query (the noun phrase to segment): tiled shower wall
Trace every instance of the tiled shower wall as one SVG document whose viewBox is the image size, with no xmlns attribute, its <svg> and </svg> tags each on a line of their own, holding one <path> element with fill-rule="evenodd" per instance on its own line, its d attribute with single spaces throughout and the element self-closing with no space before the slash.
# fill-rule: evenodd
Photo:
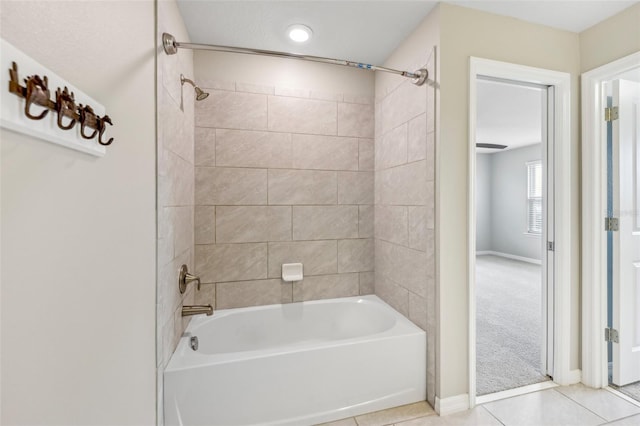
<svg viewBox="0 0 640 426">
<path fill-rule="evenodd" d="M 181 87 L 180 78 L 181 73 L 188 77 L 193 76 L 193 52 L 181 49 L 176 55 L 166 55 L 159 46 L 157 69 L 157 110 L 158 114 L 157 133 L 157 278 L 157 356 L 158 424 L 163 424 L 163 372 L 187 323 L 181 316 L 182 304 L 194 304 L 194 287 L 192 285 L 183 296 L 178 291 L 178 270 L 183 263 L 193 270 L 194 223 L 194 92 L 190 86 Z M 161 34 L 167 32 L 174 34 L 178 40 L 188 40 L 188 36 L 176 4 L 173 0 L 165 0 L 157 2 L 158 24 L 157 44 L 162 47 Z"/>
<path fill-rule="evenodd" d="M 373 293 L 374 247 L 373 237 L 374 215 L 374 101 L 367 97 L 231 82 L 201 81 L 201 86 L 212 95 L 195 105 L 195 269 L 202 279 L 202 290 L 196 293 L 197 303 L 210 303 L 218 309 L 360 295 Z M 281 280 L 281 264 L 296 262 L 304 263 L 304 280 L 291 284 Z"/>
<path fill-rule="evenodd" d="M 427 332 L 428 366 L 428 399 L 433 405 L 435 401 L 435 307 L 434 170 L 435 108 L 433 85 L 415 86 L 410 80 L 404 80 L 391 90 L 376 94 L 375 115 L 375 294 L 380 297 Z M 425 65 L 434 78 L 434 54 Z"/>
</svg>

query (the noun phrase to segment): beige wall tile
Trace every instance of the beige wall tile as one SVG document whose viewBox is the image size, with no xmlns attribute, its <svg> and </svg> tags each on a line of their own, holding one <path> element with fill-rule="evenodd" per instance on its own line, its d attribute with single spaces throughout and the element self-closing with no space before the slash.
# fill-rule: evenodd
<svg viewBox="0 0 640 426">
<path fill-rule="evenodd" d="M 241 92 L 274 95 L 274 86 L 262 85 L 247 83 L 242 83 L 236 82 L 236 91 Z"/>
<path fill-rule="evenodd" d="M 427 251 L 427 226 L 426 228 L 427 211 L 426 207 L 417 207 L 413 206 L 408 208 L 409 240 L 408 247 L 422 251 Z"/>
<path fill-rule="evenodd" d="M 377 271 L 375 273 L 375 294 L 391 306 L 397 311 L 406 317 L 409 311 L 409 292 L 404 288 L 396 284 L 386 276 Z"/>
<path fill-rule="evenodd" d="M 359 171 L 370 171 L 374 170 L 375 166 L 375 154 L 374 139 L 365 139 L 361 138 L 359 141 Z"/>
<path fill-rule="evenodd" d="M 375 247 L 375 272 L 391 279 L 400 286 L 422 297 L 426 297 L 427 279 L 427 255 L 423 252 L 418 251 L 380 240 L 376 240 Z"/>
<path fill-rule="evenodd" d="M 300 135 L 296 134 L 292 136 L 293 148 L 293 167 L 299 169 L 343 170 L 358 170 L 358 139 L 354 138 L 313 135 Z"/>
<path fill-rule="evenodd" d="M 293 302 L 312 300 L 325 299 L 343 297 L 357 296 L 359 292 L 359 275 L 355 273 L 346 274 L 326 275 L 305 277 L 301 282 L 294 283 L 293 288 Z"/>
<path fill-rule="evenodd" d="M 299 88 L 281 87 L 275 87 L 275 95 L 280 96 L 292 97 L 305 98 L 310 98 L 310 90 L 308 89 Z"/>
<path fill-rule="evenodd" d="M 181 253 L 187 250 L 192 250 L 194 243 L 194 206 L 186 206 L 184 207 L 176 207 L 173 215 L 174 225 L 174 247 L 175 253 Z"/>
<path fill-rule="evenodd" d="M 435 229 L 435 187 L 434 182 L 428 182 L 426 185 L 426 198 L 425 202 L 426 210 L 426 229 Z"/>
<path fill-rule="evenodd" d="M 410 162 L 427 159 L 427 141 L 426 118 L 426 114 L 421 114 L 408 122 L 408 161 Z"/>
<path fill-rule="evenodd" d="M 397 206 L 381 205 L 379 204 L 375 206 L 375 235 L 376 239 L 392 242 L 401 245 L 408 246 L 409 235 L 408 226 L 408 216 L 407 207 L 403 206 Z"/>
<path fill-rule="evenodd" d="M 351 239 L 347 240 L 338 240 L 338 273 L 351 272 L 360 272 L 373 271 L 374 267 L 374 243 L 373 239 Z"/>
<path fill-rule="evenodd" d="M 343 100 L 343 94 L 339 93 L 330 92 L 324 91 L 311 90 L 309 97 L 313 99 L 342 102 Z"/>
<path fill-rule="evenodd" d="M 374 176 L 373 172 L 338 172 L 338 204 L 374 204 Z"/>
<path fill-rule="evenodd" d="M 401 166 L 376 172 L 376 203 L 392 205 L 425 205 L 427 200 L 427 192 L 424 186 L 414 184 L 417 182 L 426 182 L 426 161 L 420 161 Z"/>
<path fill-rule="evenodd" d="M 208 128 L 196 127 L 195 130 L 195 165 L 200 166 L 215 166 L 215 151 L 216 147 L 215 145 L 216 141 L 215 139 L 216 133 L 215 129 Z"/>
<path fill-rule="evenodd" d="M 199 78 L 199 86 L 204 89 L 220 90 L 231 91 L 235 91 L 236 83 L 233 81 L 226 81 L 207 78 Z"/>
<path fill-rule="evenodd" d="M 293 240 L 314 240 L 331 239 L 356 238 L 358 234 L 358 206 L 293 206 Z"/>
<path fill-rule="evenodd" d="M 345 103 L 338 103 L 338 135 L 343 136 L 352 136 L 366 138 L 374 138 L 374 107 L 370 104 L 366 105 Z"/>
<path fill-rule="evenodd" d="M 216 309 L 225 309 L 273 304 L 288 303 L 292 301 L 292 284 L 283 282 L 279 279 L 268 279 L 262 280 L 216 283 Z"/>
<path fill-rule="evenodd" d="M 195 295 L 195 304 L 201 305 L 205 305 L 209 304 L 215 308 L 216 306 L 216 299 L 215 294 L 216 284 L 202 284 L 201 289 L 196 291 L 194 297 Z"/>
<path fill-rule="evenodd" d="M 417 87 L 407 80 L 392 92 L 380 102 L 381 114 L 380 130 L 385 133 L 394 128 L 425 112 L 427 101 L 426 86 Z"/>
<path fill-rule="evenodd" d="M 427 170 L 426 172 L 428 181 L 435 181 L 435 132 L 430 132 L 432 133 L 427 133 L 426 148 Z"/>
<path fill-rule="evenodd" d="M 291 240 L 291 207 L 287 206 L 216 206 L 216 243 L 258 242 Z"/>
<path fill-rule="evenodd" d="M 158 183 L 165 188 L 158 191 L 166 195 L 160 199 L 160 205 L 167 206 L 182 206 L 193 205 L 194 195 L 194 166 L 182 158 L 169 151 L 165 151 L 166 164 L 167 168 L 166 172 L 167 180 L 163 179 Z"/>
<path fill-rule="evenodd" d="M 239 244 L 197 245 L 195 250 L 196 264 L 195 269 L 204 283 L 209 283 L 231 281 L 238 281 L 267 278 L 267 243 L 246 243 Z"/>
<path fill-rule="evenodd" d="M 215 244 L 215 206 L 195 206 L 195 228 L 194 232 L 195 244 Z"/>
<path fill-rule="evenodd" d="M 163 119 L 159 123 L 159 133 L 162 137 L 163 148 L 173 152 L 193 165 L 194 160 L 193 115 L 186 112 L 180 109 L 179 105 L 166 97 L 164 102 L 159 103 L 160 115 Z"/>
<path fill-rule="evenodd" d="M 286 133 L 238 130 L 216 129 L 216 166 L 239 167 L 289 168 L 292 164 L 292 152 L 291 135 Z"/>
<path fill-rule="evenodd" d="M 269 170 L 268 175 L 269 197 L 269 204 L 284 204 L 288 205 L 297 204 L 335 204 L 337 200 L 337 172 L 325 171 L 293 170 Z"/>
<path fill-rule="evenodd" d="M 198 127 L 208 127 L 234 129 L 267 130 L 267 95 L 225 91 L 217 90 L 212 90 L 209 97 L 202 101 L 196 103 L 195 112 L 195 125 Z"/>
<path fill-rule="evenodd" d="M 337 105 L 335 102 L 287 97 L 275 96 L 269 96 L 268 117 L 268 129 L 274 131 L 326 135 L 337 135 Z"/>
<path fill-rule="evenodd" d="M 415 324 L 422 329 L 425 330 L 427 329 L 427 302 L 425 298 L 417 295 L 413 293 L 409 293 L 409 319 Z"/>
<path fill-rule="evenodd" d="M 359 205 L 359 215 L 358 234 L 359 238 L 370 238 L 374 237 L 374 205 Z"/>
<path fill-rule="evenodd" d="M 337 241 L 332 240 L 328 241 L 312 241 L 290 242 L 270 242 L 268 249 L 268 276 L 271 278 L 281 277 L 281 265 L 284 263 L 303 263 L 303 270 L 304 276 L 330 274 L 337 272 Z"/>
<path fill-rule="evenodd" d="M 375 272 L 361 272 L 359 275 L 359 294 L 362 295 L 375 294 Z"/>
<path fill-rule="evenodd" d="M 385 169 L 407 163 L 407 124 L 405 123 L 393 129 L 382 136 L 376 139 L 375 164 L 376 171 L 377 170 Z"/>
<path fill-rule="evenodd" d="M 195 197 L 197 205 L 256 205 L 267 204 L 267 169 L 219 168 L 197 167 L 196 172 L 196 193 Z"/>
<path fill-rule="evenodd" d="M 344 94 L 344 102 L 347 103 L 351 103 L 367 105 L 373 105 L 374 101 L 373 96 L 363 95 L 345 94 L 347 93 Z"/>
</svg>

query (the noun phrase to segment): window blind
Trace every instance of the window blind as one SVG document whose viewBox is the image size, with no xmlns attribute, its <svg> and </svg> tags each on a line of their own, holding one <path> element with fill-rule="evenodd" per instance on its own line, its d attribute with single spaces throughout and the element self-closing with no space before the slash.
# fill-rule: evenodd
<svg viewBox="0 0 640 426">
<path fill-rule="evenodd" d="M 527 192 L 527 232 L 534 234 L 542 234 L 542 165 L 541 161 L 527 162 L 527 173 L 528 177 Z"/>
</svg>

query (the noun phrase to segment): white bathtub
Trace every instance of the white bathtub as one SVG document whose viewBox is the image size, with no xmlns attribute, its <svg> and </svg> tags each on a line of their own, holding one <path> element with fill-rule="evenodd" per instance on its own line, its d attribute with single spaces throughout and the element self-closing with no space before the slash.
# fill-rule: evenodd
<svg viewBox="0 0 640 426">
<path fill-rule="evenodd" d="M 337 299 L 216 311 L 212 317 L 194 317 L 164 372 L 165 425 L 310 425 L 419 401 L 426 399 L 426 336 L 424 332 L 374 295 Z M 190 348 L 190 336 L 198 336 L 199 348 L 196 352 Z"/>
</svg>

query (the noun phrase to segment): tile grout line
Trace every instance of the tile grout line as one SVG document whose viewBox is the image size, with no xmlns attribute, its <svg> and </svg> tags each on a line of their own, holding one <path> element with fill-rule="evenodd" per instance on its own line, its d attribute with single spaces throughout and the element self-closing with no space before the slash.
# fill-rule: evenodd
<svg viewBox="0 0 640 426">
<path fill-rule="evenodd" d="M 484 409 L 487 413 L 502 425 L 507 426 L 502 421 L 483 404 L 481 405 L 479 405 L 476 407 Z"/>
<path fill-rule="evenodd" d="M 609 422 L 609 421 L 596 413 L 576 400 L 575 400 L 567 395 L 559 391 L 558 388 L 552 388 L 550 389 L 558 393 L 573 403 L 583 408 L 593 414 L 597 417 L 601 419 L 605 422 L 605 424 Z"/>
</svg>

